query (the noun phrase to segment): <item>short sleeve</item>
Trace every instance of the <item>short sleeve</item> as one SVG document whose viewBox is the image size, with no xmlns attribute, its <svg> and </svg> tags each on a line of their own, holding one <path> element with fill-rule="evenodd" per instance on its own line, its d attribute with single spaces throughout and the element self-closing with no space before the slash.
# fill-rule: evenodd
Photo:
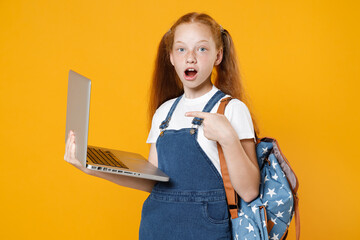
<svg viewBox="0 0 360 240">
<path fill-rule="evenodd" d="M 159 127 L 161 122 L 160 123 L 159 116 L 159 111 L 157 110 L 154 114 L 152 120 L 151 128 L 147 139 L 146 143 L 155 143 L 157 140 L 158 135 L 159 137 L 160 131 Z"/>
<path fill-rule="evenodd" d="M 251 116 L 247 106 L 241 101 L 237 99 L 232 99 L 229 103 L 225 109 L 225 115 L 228 119 L 232 125 L 234 129 L 238 135 L 239 139 L 246 139 L 253 138 L 255 143 L 256 143 L 256 139 L 255 137 L 253 124 Z"/>
<path fill-rule="evenodd" d="M 175 102 L 176 98 L 173 98 L 163 103 L 155 112 L 152 119 L 151 127 L 146 143 L 155 143 L 160 133 L 160 128 L 159 128 L 162 121 L 165 120 L 166 117 L 173 103 Z"/>
</svg>

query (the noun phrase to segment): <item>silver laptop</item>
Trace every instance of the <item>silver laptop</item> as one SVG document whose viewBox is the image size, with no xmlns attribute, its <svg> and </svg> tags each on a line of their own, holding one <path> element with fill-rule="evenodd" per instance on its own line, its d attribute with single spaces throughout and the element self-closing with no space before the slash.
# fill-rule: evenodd
<svg viewBox="0 0 360 240">
<path fill-rule="evenodd" d="M 166 182 L 169 181 L 169 177 L 164 173 L 149 162 L 142 156 L 140 154 L 129 152 L 88 145 L 89 114 L 90 102 L 91 80 L 71 70 L 69 72 L 67 102 L 66 127 L 65 141 L 70 130 L 74 131 L 76 138 L 76 158 L 80 161 L 83 166 L 93 170 L 117 174 Z"/>
</svg>

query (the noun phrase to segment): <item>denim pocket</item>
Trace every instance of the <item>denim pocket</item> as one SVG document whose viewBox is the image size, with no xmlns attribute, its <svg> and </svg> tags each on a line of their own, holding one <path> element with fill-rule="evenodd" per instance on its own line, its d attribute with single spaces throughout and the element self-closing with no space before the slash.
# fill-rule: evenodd
<svg viewBox="0 0 360 240">
<path fill-rule="evenodd" d="M 205 219 L 211 223 L 218 224 L 228 224 L 229 222 L 229 215 L 226 201 L 220 201 L 216 202 L 203 202 L 202 209 L 203 207 L 203 212 Z"/>
</svg>

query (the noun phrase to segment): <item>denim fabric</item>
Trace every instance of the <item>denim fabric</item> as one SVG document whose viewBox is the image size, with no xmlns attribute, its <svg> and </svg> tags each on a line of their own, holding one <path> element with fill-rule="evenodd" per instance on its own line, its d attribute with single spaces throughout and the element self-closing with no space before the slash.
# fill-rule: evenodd
<svg viewBox="0 0 360 240">
<path fill-rule="evenodd" d="M 158 167 L 170 177 L 170 182 L 158 182 L 154 187 L 151 193 L 144 203 L 142 213 L 139 235 L 139 240 L 169 240 L 174 239 L 179 240 L 184 239 L 189 240 L 194 239 L 198 240 L 205 239 L 231 239 L 230 217 L 228 211 L 225 192 L 222 179 L 216 168 L 197 142 L 197 127 L 191 128 L 185 128 L 177 130 L 165 130 L 181 97 L 174 102 L 166 118 L 162 123 L 160 127 L 163 131 L 157 139 L 156 145 L 158 156 Z M 225 94 L 219 91 L 210 100 L 202 110 L 209 113 L 214 106 Z M 201 119 L 195 119 L 196 122 L 201 124 Z"/>
</svg>

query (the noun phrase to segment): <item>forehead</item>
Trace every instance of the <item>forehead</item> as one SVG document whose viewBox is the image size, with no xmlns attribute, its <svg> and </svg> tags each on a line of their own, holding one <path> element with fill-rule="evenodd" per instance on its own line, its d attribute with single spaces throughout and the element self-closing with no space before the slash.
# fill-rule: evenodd
<svg viewBox="0 0 360 240">
<path fill-rule="evenodd" d="M 195 43 L 201 41 L 205 42 L 206 41 L 210 43 L 214 43 L 212 33 L 209 26 L 205 25 L 201 23 L 184 23 L 177 26 L 174 35 L 174 42 L 175 44 L 179 42 L 188 44 Z"/>
</svg>

